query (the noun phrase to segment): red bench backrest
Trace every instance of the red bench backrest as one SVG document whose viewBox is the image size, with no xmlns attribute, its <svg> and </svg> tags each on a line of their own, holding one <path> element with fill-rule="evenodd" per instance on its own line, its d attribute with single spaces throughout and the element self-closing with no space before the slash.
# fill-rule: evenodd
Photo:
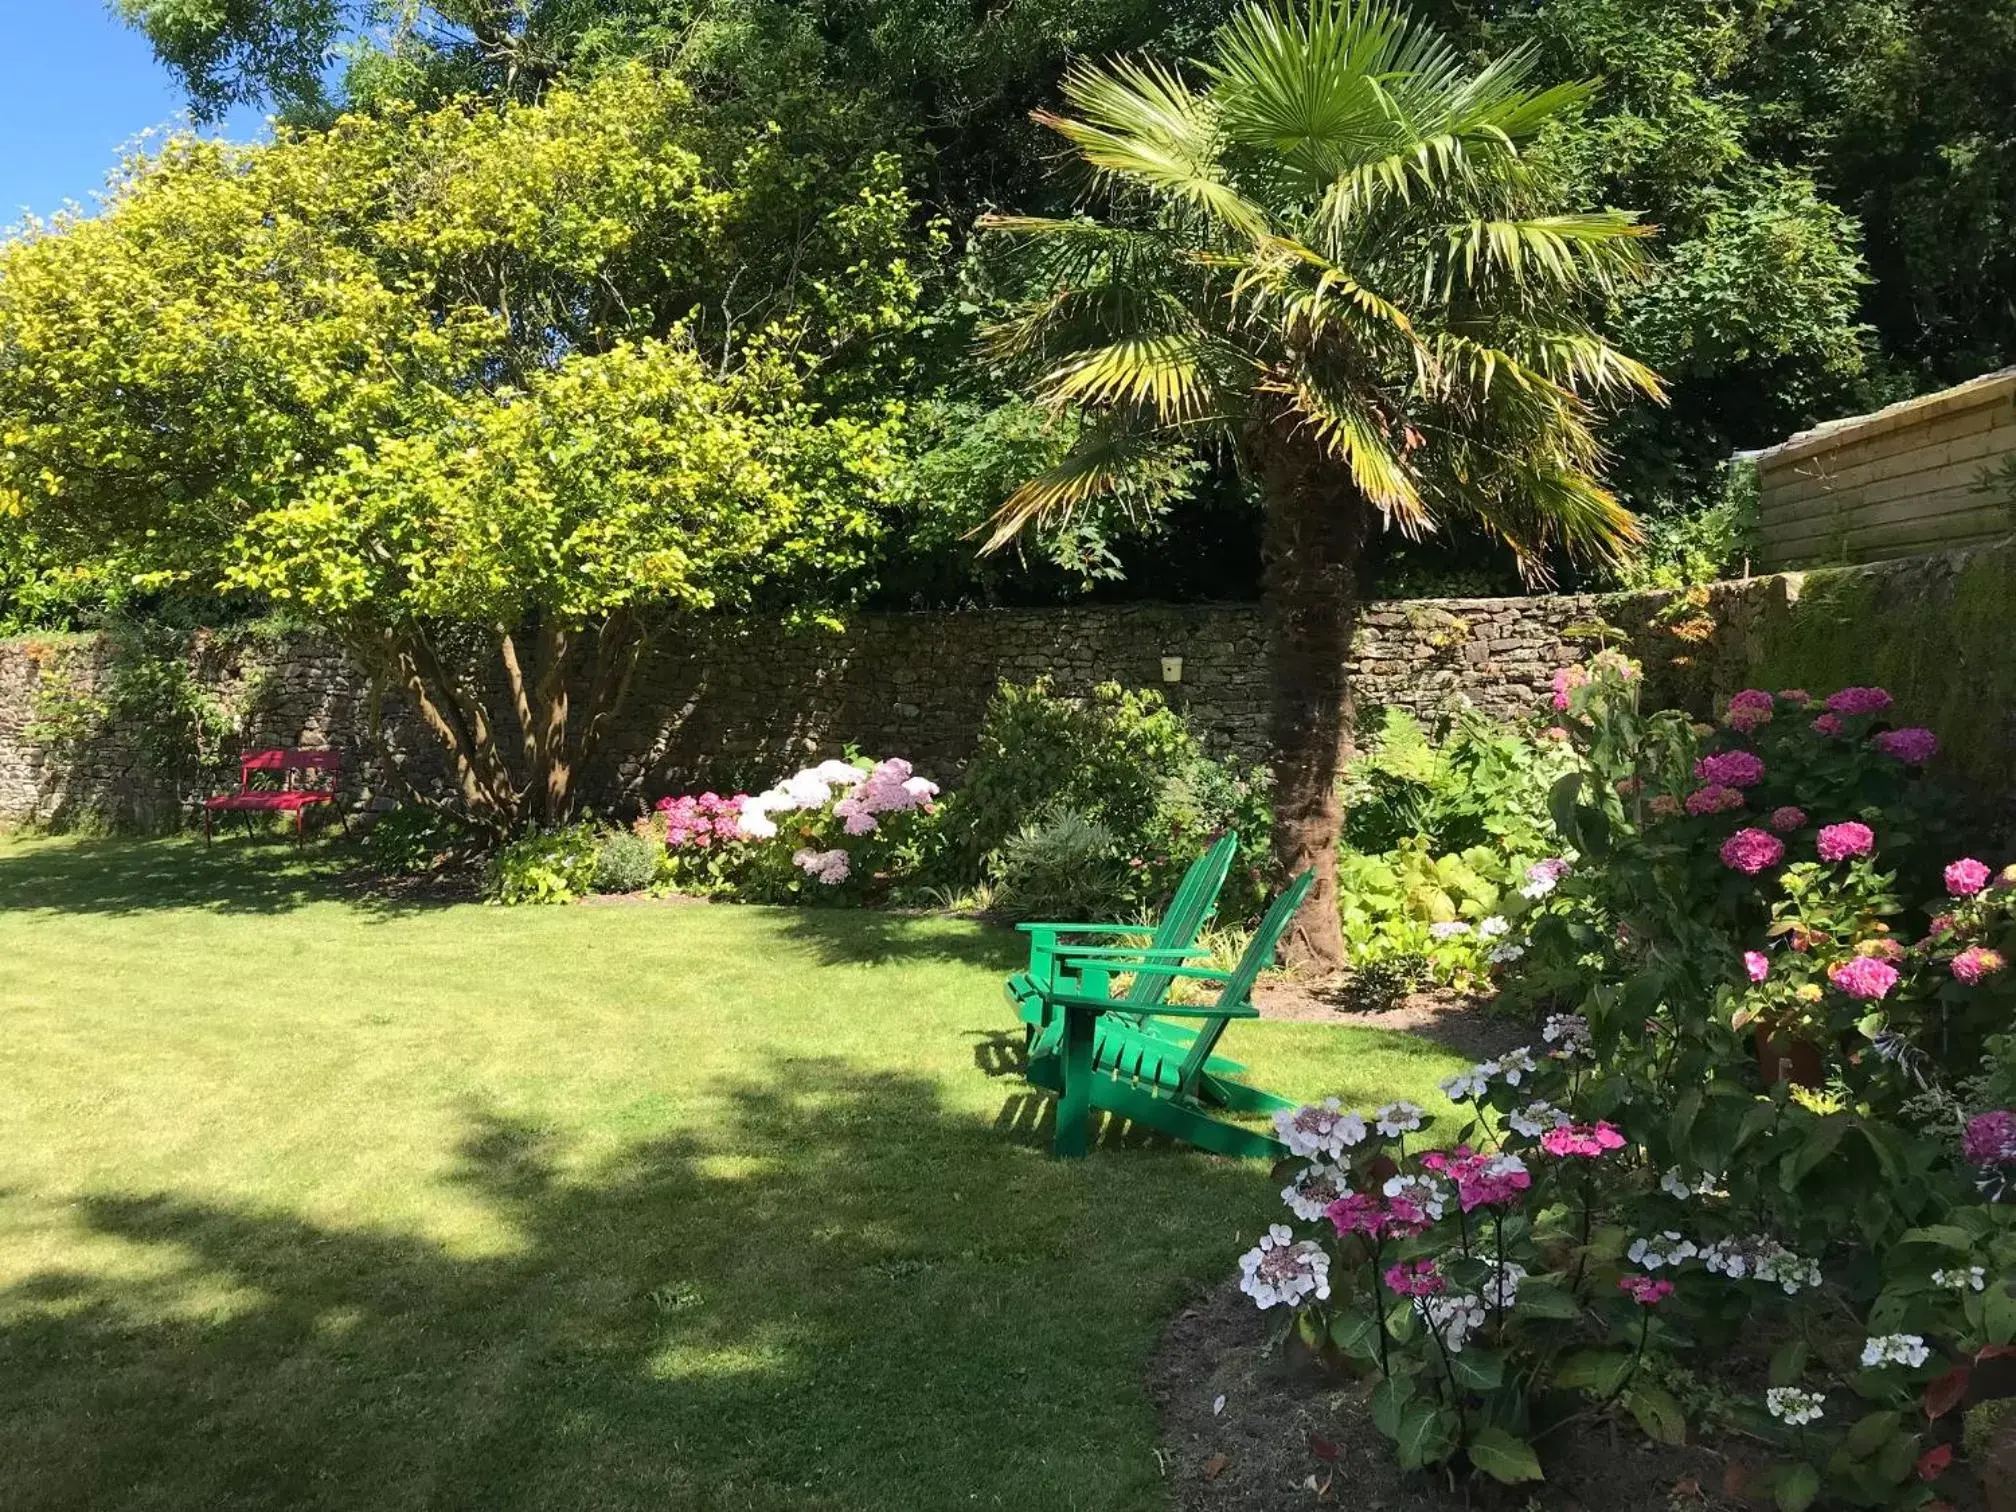
<svg viewBox="0 0 2016 1512">
<path fill-rule="evenodd" d="M 334 788 L 340 771 L 340 753 L 334 750 L 276 749 L 246 754 L 241 759 L 241 791 L 249 791 L 253 774 L 257 772 L 280 772 L 282 788 L 296 785 L 293 774 L 311 772 L 326 773 L 328 786 Z"/>
</svg>

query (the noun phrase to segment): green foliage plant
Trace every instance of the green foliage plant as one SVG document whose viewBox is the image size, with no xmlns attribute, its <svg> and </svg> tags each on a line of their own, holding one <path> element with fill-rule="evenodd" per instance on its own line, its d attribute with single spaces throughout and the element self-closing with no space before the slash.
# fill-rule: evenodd
<svg viewBox="0 0 2016 1512">
<path fill-rule="evenodd" d="M 648 836 L 629 829 L 605 831 L 597 845 L 592 889 L 598 893 L 627 894 L 642 892 L 657 881 L 663 849 Z"/>
<path fill-rule="evenodd" d="M 1114 832 L 1068 809 L 1029 822 L 1008 839 L 991 859 L 990 873 L 995 882 L 994 907 L 1008 917 L 1060 921 L 1103 921 L 1124 916 L 1136 891 Z"/>
<path fill-rule="evenodd" d="M 592 823 L 583 822 L 554 828 L 530 830 L 498 850 L 487 866 L 486 893 L 492 902 L 507 905 L 570 903 L 594 890 L 598 869 L 601 835 Z"/>
</svg>

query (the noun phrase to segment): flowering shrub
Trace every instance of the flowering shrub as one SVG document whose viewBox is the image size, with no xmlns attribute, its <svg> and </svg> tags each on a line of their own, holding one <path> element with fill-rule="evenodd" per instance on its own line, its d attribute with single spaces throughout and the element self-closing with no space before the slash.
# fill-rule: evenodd
<svg viewBox="0 0 2016 1512">
<path fill-rule="evenodd" d="M 914 865 L 913 819 L 930 813 L 939 788 L 899 758 L 877 762 L 828 760 L 794 773 L 759 794 L 724 797 L 712 792 L 663 798 L 643 827 L 662 837 L 666 848 L 665 881 L 681 889 L 770 902 L 827 899 L 853 901 L 885 891 L 900 874 Z"/>
<path fill-rule="evenodd" d="M 1766 1384 L 1720 1387 L 1722 1423 L 1775 1447 L 1778 1458 L 1754 1485 L 1790 1512 L 1814 1503 L 1909 1508 L 1940 1498 L 1943 1478 L 1967 1473 L 1956 1408 L 2010 1382 L 1986 1365 L 2016 1351 L 2016 1034 L 2011 1033 L 2016 874 L 1958 849 L 1917 758 L 1937 741 L 1886 739 L 1887 694 L 1861 687 L 1818 701 L 1802 690 L 1745 692 L 1719 727 L 1640 707 L 1642 685 L 1622 658 L 1600 657 L 1557 686 L 1547 717 L 1566 730 L 1579 767 L 1552 794 L 1558 852 L 1506 901 L 1505 999 L 1551 1015 L 1542 1043 L 1451 1078 L 1447 1095 L 1475 1111 L 1440 1152 L 1336 1106 L 1282 1117 L 1283 1143 L 1310 1168 L 1290 1173 L 1290 1240 L 1324 1249 L 1323 1287 L 1293 1301 L 1303 1339 L 1378 1376 L 1373 1415 L 1406 1465 L 1455 1462 L 1508 1481 L 1536 1475 L 1550 1435 L 1574 1418 L 1621 1411 L 1659 1439 L 1684 1432 L 1682 1407 L 1661 1383 L 1716 1366 L 1739 1341 L 1774 1346 Z"/>
</svg>

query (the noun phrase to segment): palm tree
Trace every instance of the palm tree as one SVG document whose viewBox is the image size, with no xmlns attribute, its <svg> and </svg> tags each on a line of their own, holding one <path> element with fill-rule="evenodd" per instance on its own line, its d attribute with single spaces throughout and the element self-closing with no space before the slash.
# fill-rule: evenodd
<svg viewBox="0 0 2016 1512">
<path fill-rule="evenodd" d="M 1336 786 L 1353 719 L 1347 669 L 1369 543 L 1380 528 L 1418 535 L 1461 515 L 1510 545 L 1532 581 L 1562 552 L 1613 560 L 1637 538 L 1632 518 L 1597 481 L 1596 405 L 1636 394 L 1660 396 L 1658 377 L 1605 341 L 1590 322 L 1604 298 L 1643 273 L 1645 228 L 1628 212 L 1567 213 L 1533 143 L 1587 101 L 1593 85 L 1531 86 L 1527 51 L 1469 68 L 1436 32 L 1377 0 L 1312 0 L 1307 11 L 1251 3 L 1225 26 L 1192 77 L 1150 60 L 1073 66 L 1062 84 L 1070 114 L 1037 113 L 1090 166 L 1101 217 L 984 217 L 981 229 L 1018 238 L 1041 294 L 987 334 L 991 353 L 1024 376 L 1041 401 L 1085 416 L 1080 442 L 1059 466 L 1021 486 L 994 521 L 993 550 L 1033 523 L 1057 523 L 1119 489 L 1169 450 L 1225 441 L 1261 496 L 1273 703 L 1276 861 L 1286 875 L 1312 865 L 1320 879 L 1288 940 L 1291 960 L 1331 967 L 1343 959 L 1334 864 L 1343 819 Z"/>
</svg>

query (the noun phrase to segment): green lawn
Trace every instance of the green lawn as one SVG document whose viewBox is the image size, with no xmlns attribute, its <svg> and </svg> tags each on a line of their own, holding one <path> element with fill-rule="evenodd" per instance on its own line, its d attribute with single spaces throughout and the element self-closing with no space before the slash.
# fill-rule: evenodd
<svg viewBox="0 0 2016 1512">
<path fill-rule="evenodd" d="M 733 908 L 400 907 L 351 899 L 326 865 L 237 839 L 212 851 L 183 842 L 6 842 L 0 855 L 0 1507 L 25 1508 L 952 1508 L 1120 1509 L 1163 1505 L 1141 1372 L 1163 1320 L 1192 1284 L 1224 1274 L 1277 1204 L 1264 1169 L 1117 1139 L 1082 1163 L 1052 1161 L 1040 1102 L 1017 1080 L 999 984 L 1014 937 L 959 922 Z M 1275 1024 L 1235 1026 L 1226 1046 L 1281 1091 L 1423 1099 L 1453 1061 L 1407 1037 Z"/>
</svg>

